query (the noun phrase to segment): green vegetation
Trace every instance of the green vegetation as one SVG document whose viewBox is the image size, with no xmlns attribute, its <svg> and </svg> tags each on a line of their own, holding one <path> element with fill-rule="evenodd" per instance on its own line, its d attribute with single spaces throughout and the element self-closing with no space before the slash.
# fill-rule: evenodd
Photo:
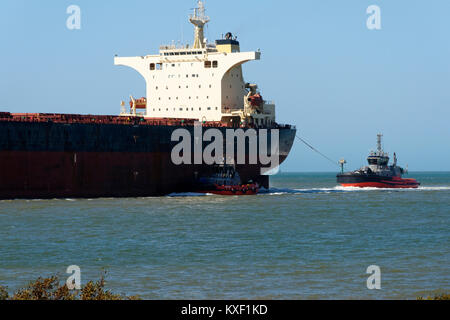
<svg viewBox="0 0 450 320">
<path fill-rule="evenodd" d="M 102 275 L 100 280 L 95 282 L 90 281 L 79 290 L 69 290 L 65 282 L 61 285 L 60 280 L 56 275 L 49 278 L 43 278 L 39 277 L 36 281 L 31 282 L 25 287 L 10 295 L 5 287 L 0 286 L 0 300 L 139 300 L 139 296 L 126 296 L 118 294 L 115 294 L 105 289 L 105 284 L 104 275 Z"/>
<path fill-rule="evenodd" d="M 425 298 L 423 297 L 418 297 L 418 300 L 450 300 L 450 294 L 448 293 L 442 293 L 440 294 L 436 294 L 433 296 L 429 296 Z"/>
</svg>

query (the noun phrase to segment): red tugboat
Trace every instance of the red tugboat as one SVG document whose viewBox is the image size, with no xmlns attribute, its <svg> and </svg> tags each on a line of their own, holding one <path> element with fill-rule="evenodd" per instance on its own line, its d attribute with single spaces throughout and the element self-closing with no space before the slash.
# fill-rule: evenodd
<svg viewBox="0 0 450 320">
<path fill-rule="evenodd" d="M 402 175 L 407 171 L 397 165 L 397 158 L 394 152 L 394 161 L 392 165 L 388 165 L 389 159 L 389 155 L 382 150 L 381 141 L 382 134 L 377 134 L 377 151 L 370 153 L 367 159 L 369 165 L 354 171 L 343 173 L 343 166 L 345 161 L 341 160 L 342 173 L 337 175 L 337 182 L 345 187 L 364 187 L 387 188 L 416 188 L 421 184 L 414 179 L 410 179 L 402 178 Z"/>
<path fill-rule="evenodd" d="M 211 175 L 198 179 L 197 187 L 198 186 L 196 191 L 202 193 L 210 193 L 220 195 L 254 195 L 258 193 L 259 189 L 258 183 L 251 182 L 244 184 L 242 184 L 239 174 L 232 165 L 216 165 Z"/>
</svg>

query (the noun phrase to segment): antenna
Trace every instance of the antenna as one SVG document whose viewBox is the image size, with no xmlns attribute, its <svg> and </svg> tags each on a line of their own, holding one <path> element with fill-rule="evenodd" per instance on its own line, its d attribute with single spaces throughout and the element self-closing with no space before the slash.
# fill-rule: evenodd
<svg viewBox="0 0 450 320">
<path fill-rule="evenodd" d="M 204 46 L 204 25 L 210 21 L 209 17 L 205 15 L 205 9 L 203 1 L 199 0 L 198 3 L 198 8 L 194 8 L 194 13 L 189 16 L 189 20 L 195 27 L 195 35 L 193 48 L 203 48 Z"/>
</svg>

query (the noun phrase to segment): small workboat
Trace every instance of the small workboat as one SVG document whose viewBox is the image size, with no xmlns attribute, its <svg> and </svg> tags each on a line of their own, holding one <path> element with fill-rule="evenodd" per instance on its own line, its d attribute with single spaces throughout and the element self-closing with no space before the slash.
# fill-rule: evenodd
<svg viewBox="0 0 450 320">
<path fill-rule="evenodd" d="M 208 193 L 220 195 L 254 195 L 258 193 L 259 189 L 259 185 L 250 181 L 246 183 L 242 183 L 239 174 L 233 165 L 228 165 L 222 164 L 214 167 L 212 174 L 205 176 L 199 178 L 197 184 L 197 192 L 204 193 Z"/>
<path fill-rule="evenodd" d="M 377 151 L 370 153 L 367 159 L 369 165 L 351 172 L 343 172 L 343 165 L 346 161 L 341 159 L 342 173 L 337 175 L 337 182 L 345 187 L 359 187 L 363 188 L 367 187 L 384 188 L 417 188 L 421 184 L 414 179 L 402 178 L 402 174 L 406 173 L 407 171 L 399 166 L 397 166 L 397 158 L 394 152 L 394 160 L 392 165 L 389 165 L 389 155 L 383 151 L 381 144 L 381 139 L 382 135 L 378 133 Z"/>
</svg>

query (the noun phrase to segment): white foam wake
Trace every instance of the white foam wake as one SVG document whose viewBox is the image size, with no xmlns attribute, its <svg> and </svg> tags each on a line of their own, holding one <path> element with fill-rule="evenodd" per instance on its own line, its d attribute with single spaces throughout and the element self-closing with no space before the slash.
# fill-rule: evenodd
<svg viewBox="0 0 450 320">
<path fill-rule="evenodd" d="M 182 193 L 172 193 L 166 196 L 169 197 L 193 197 L 204 196 L 213 195 L 209 193 L 203 193 L 189 192 L 186 192 Z"/>
<path fill-rule="evenodd" d="M 267 195 L 277 195 L 294 194 L 317 193 L 335 193 L 358 192 L 370 192 L 379 191 L 400 192 L 408 192 L 415 191 L 413 192 L 424 191 L 433 191 L 450 190 L 450 186 L 421 186 L 417 188 L 385 188 L 367 187 L 363 188 L 357 187 L 350 187 L 336 186 L 331 188 L 295 188 L 291 189 L 287 188 L 271 188 L 267 190 L 263 190 L 258 194 Z"/>
</svg>

